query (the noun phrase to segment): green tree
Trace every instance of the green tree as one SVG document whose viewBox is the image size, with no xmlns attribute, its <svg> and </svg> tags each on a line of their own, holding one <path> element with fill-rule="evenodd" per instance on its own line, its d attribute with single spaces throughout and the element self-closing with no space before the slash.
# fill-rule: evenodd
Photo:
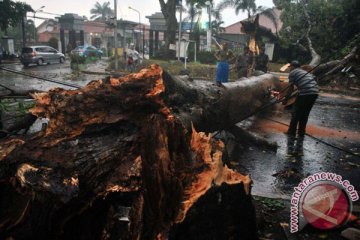
<svg viewBox="0 0 360 240">
<path fill-rule="evenodd" d="M 225 28 L 220 25 L 222 25 L 225 23 L 222 21 L 215 20 L 211 22 L 211 26 L 213 35 L 218 35 L 220 33 L 225 31 Z"/>
<path fill-rule="evenodd" d="M 350 41 L 360 32 L 360 2 L 356 0 L 349 0 L 345 1 L 337 0 L 299 0 L 295 1 L 285 0 L 274 0 L 274 4 L 279 8 L 283 9 L 281 17 L 283 24 L 280 34 L 282 45 L 292 51 L 298 51 L 299 55 L 306 56 L 304 60 L 314 58 L 314 51 L 320 55 L 324 60 L 330 60 L 339 57 L 339 49 L 343 48 Z"/>
<path fill-rule="evenodd" d="M 89 18 L 92 19 L 93 19 L 97 21 L 104 21 L 114 15 L 114 11 L 110 8 L 110 2 L 105 2 L 102 4 L 101 4 L 98 2 L 96 2 L 94 6 L 95 7 L 91 9 L 90 12 L 93 15 Z"/>
<path fill-rule="evenodd" d="M 15 41 L 14 42 L 14 47 L 16 52 L 20 50 L 22 47 L 22 29 L 20 24 L 15 25 L 17 26 L 11 26 L 7 28 L 7 35 L 13 37 Z M 34 31 L 34 29 L 33 20 L 29 20 L 24 23 L 25 34 L 26 42 L 30 42 L 33 41 Z"/>
<path fill-rule="evenodd" d="M 206 4 L 205 4 L 207 0 L 187 0 L 186 3 L 187 9 L 187 13 L 188 17 L 183 20 L 190 19 L 191 26 L 190 33 L 192 32 L 195 26 L 195 22 L 199 21 L 199 17 L 201 16 L 202 12 L 202 8 L 206 6 Z"/>
<path fill-rule="evenodd" d="M 34 41 L 34 43 L 37 36 L 35 36 L 36 33 L 35 28 L 35 24 L 33 19 L 28 19 L 24 24 L 25 30 L 26 42 L 30 42 Z M 19 34 L 19 38 L 21 38 L 21 31 Z M 16 36 L 12 34 L 10 34 L 13 36 Z"/>
<path fill-rule="evenodd" d="M 34 10 L 28 4 L 21 2 L 14 2 L 10 0 L 2 0 L 4 1 L 0 1 L 0 28 L 7 36 L 7 31 L 9 27 L 14 26 L 15 26 L 20 22 L 23 20 L 26 15 L 26 12 L 30 12 Z"/>
<path fill-rule="evenodd" d="M 249 19 L 256 11 L 256 5 L 255 0 L 222 0 L 217 6 L 216 8 L 220 11 L 221 11 L 226 8 L 233 7 L 231 8 L 235 8 L 235 12 L 237 15 L 240 11 L 244 12 L 247 12 Z"/>
<path fill-rule="evenodd" d="M 49 46 L 54 47 L 52 48 L 58 49 L 58 42 L 59 40 L 55 37 L 51 37 L 48 42 Z"/>
<path fill-rule="evenodd" d="M 188 0 L 186 1 L 187 11 L 186 13 L 188 16 L 184 18 L 184 21 L 189 21 L 190 19 L 190 39 L 196 41 L 196 45 L 197 51 L 198 53 L 200 46 L 200 37 L 201 33 L 202 33 L 200 28 L 201 24 L 200 22 L 200 18 L 202 14 L 202 9 L 205 5 L 206 0 Z M 189 55 L 194 55 L 192 48 L 191 48 L 189 52 Z"/>
<path fill-rule="evenodd" d="M 166 57 L 171 58 L 170 54 L 169 47 L 170 43 L 174 44 L 175 42 L 175 37 L 178 23 L 175 15 L 176 11 L 176 0 L 167 0 L 167 3 L 163 0 L 159 0 L 161 8 L 166 24 L 166 28 L 167 28 L 165 36 L 165 53 Z"/>
</svg>

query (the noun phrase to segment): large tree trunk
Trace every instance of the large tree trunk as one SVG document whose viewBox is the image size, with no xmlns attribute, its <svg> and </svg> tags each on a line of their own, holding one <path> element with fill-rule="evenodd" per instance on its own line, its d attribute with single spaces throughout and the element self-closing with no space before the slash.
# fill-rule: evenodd
<svg viewBox="0 0 360 240">
<path fill-rule="evenodd" d="M 204 222 L 198 223 L 197 219 L 206 219 L 198 209 L 221 213 L 220 206 L 227 206 L 225 213 L 232 213 L 231 217 L 213 218 L 212 223 L 227 220 L 219 228 L 226 238 L 254 239 L 256 234 L 254 222 L 246 219 L 251 219 L 250 179 L 224 166 L 221 159 L 224 144 L 199 130 L 208 132 L 218 129 L 228 129 L 268 99 L 268 89 L 277 86 L 276 79 L 270 74 L 240 82 L 230 83 L 220 88 L 209 82 L 185 81 L 174 78 L 155 65 L 138 73 L 121 78 L 109 78 L 91 83 L 79 90 L 54 89 L 46 93 L 33 94 L 37 105 L 31 110 L 34 115 L 51 119 L 46 130 L 30 136 L 15 136 L 2 140 L 0 150 L 0 238 L 32 239 L 165 239 L 168 235 L 172 239 L 196 239 L 193 229 L 185 226 L 200 227 L 206 233 Z M 199 200 L 205 204 L 195 204 Z M 187 217 L 190 208 L 192 213 Z"/>
<path fill-rule="evenodd" d="M 312 28 L 312 24 L 310 16 L 307 10 L 306 2 L 305 4 L 303 0 L 302 4 L 305 16 L 307 21 L 308 27 L 307 31 L 306 32 L 306 38 L 308 43 L 308 47 L 310 51 L 312 58 L 311 62 L 308 64 L 313 67 L 321 63 L 321 57 L 316 51 L 312 44 L 311 38 L 310 37 L 310 33 Z"/>
<path fill-rule="evenodd" d="M 166 23 L 167 30 L 165 34 L 164 33 L 165 41 L 166 55 L 170 57 L 170 53 L 169 46 L 171 44 L 175 44 L 175 38 L 177 26 L 176 14 L 176 1 L 174 0 L 167 0 L 166 4 L 164 0 L 159 0 L 161 8 L 161 10 L 164 16 Z"/>
</svg>

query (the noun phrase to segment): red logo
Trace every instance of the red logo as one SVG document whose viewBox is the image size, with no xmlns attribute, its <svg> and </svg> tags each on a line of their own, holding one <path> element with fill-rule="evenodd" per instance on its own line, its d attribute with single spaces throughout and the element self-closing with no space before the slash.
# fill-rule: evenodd
<svg viewBox="0 0 360 240">
<path fill-rule="evenodd" d="M 309 189 L 305 194 L 302 200 L 302 205 L 301 205 L 304 217 L 308 223 L 317 228 L 322 229 L 330 229 L 340 225 L 344 223 L 348 218 L 350 209 L 349 198 L 343 190 L 336 186 L 328 183 L 322 183 L 311 187 Z"/>
</svg>

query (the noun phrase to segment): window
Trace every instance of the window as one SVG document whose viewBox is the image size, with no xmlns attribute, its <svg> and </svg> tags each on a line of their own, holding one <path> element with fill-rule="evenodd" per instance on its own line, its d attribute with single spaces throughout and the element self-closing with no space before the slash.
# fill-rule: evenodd
<svg viewBox="0 0 360 240">
<path fill-rule="evenodd" d="M 45 52 L 47 52 L 50 53 L 48 52 L 52 53 L 56 52 L 56 50 L 50 47 L 44 47 L 43 50 Z"/>
<path fill-rule="evenodd" d="M 38 47 L 34 49 L 36 50 L 34 51 L 39 52 L 45 52 L 45 49 L 42 47 Z"/>
</svg>

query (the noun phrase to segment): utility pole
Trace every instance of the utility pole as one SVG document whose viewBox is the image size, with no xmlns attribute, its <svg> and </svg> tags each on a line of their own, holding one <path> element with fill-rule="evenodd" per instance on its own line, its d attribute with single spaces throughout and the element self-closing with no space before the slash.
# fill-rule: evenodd
<svg viewBox="0 0 360 240">
<path fill-rule="evenodd" d="M 114 16 L 115 14 L 114 19 L 115 23 L 114 24 L 114 46 L 115 54 L 114 52 L 115 67 L 115 71 L 119 70 L 118 69 L 118 49 L 117 45 L 118 47 L 117 40 L 117 0 L 114 0 Z"/>
</svg>

